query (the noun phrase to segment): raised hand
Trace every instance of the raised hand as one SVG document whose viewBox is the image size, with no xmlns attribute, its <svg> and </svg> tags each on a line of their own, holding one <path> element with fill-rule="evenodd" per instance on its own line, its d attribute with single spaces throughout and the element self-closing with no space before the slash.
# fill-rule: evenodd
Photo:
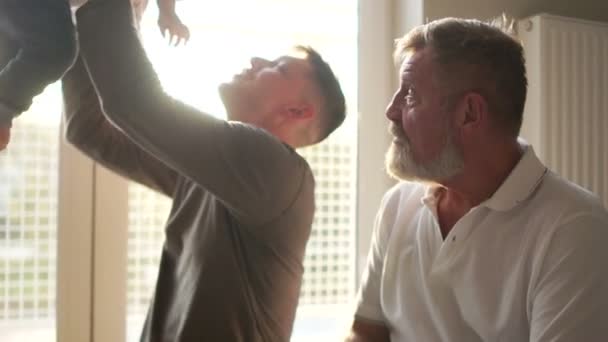
<svg viewBox="0 0 608 342">
<path fill-rule="evenodd" d="M 178 46 L 183 40 L 185 45 L 190 37 L 190 33 L 188 27 L 183 24 L 179 18 L 175 15 L 166 15 L 160 14 L 158 21 L 158 25 L 162 35 L 164 38 L 168 33 L 169 39 L 169 44 L 173 44 L 174 46 Z"/>
</svg>

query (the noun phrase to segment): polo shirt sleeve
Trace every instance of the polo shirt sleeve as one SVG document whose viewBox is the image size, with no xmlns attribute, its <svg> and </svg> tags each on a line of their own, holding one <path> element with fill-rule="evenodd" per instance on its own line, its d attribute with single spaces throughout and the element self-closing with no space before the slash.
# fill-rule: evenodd
<svg viewBox="0 0 608 342">
<path fill-rule="evenodd" d="M 367 265 L 363 273 L 359 290 L 357 296 L 357 305 L 355 317 L 382 323 L 385 319 L 381 305 L 380 293 L 387 247 L 391 227 L 396 215 L 389 204 L 391 203 L 393 198 L 398 197 L 398 193 L 394 188 L 384 196 L 375 219 L 371 244 L 367 260 Z"/>
<path fill-rule="evenodd" d="M 606 246 L 608 239 L 608 220 L 604 213 L 578 214 L 561 225 L 552 236 L 540 269 L 538 280 L 532 290 L 530 317 L 530 341 L 536 342 L 597 341 L 605 341 L 608 334 L 608 268 L 606 264 L 608 253 Z"/>
</svg>

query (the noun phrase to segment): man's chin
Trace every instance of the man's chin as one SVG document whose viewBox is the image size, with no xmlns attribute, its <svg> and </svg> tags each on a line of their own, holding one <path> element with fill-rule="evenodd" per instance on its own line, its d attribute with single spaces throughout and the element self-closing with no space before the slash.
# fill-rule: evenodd
<svg viewBox="0 0 608 342">
<path fill-rule="evenodd" d="M 229 82 L 221 82 L 218 87 L 218 91 L 220 95 L 220 97 L 224 98 L 225 94 L 229 92 L 229 90 L 231 87 L 231 83 Z"/>
<path fill-rule="evenodd" d="M 395 163 L 387 162 L 386 166 L 385 164 L 387 174 L 392 178 L 398 181 L 416 181 L 419 179 L 413 175 L 409 173 L 404 169 L 402 165 Z"/>
<path fill-rule="evenodd" d="M 221 83 L 218 87 L 218 92 L 220 99 L 226 108 L 231 101 L 229 100 L 234 96 L 231 96 L 232 90 L 233 88 L 231 83 L 229 82 L 224 82 L 226 83 Z"/>
<path fill-rule="evenodd" d="M 414 164 L 414 161 L 403 155 L 404 152 L 400 150 L 400 145 L 392 143 L 387 152 L 385 160 L 385 166 L 387 174 L 394 179 L 398 181 L 419 182 L 434 182 L 434 180 L 425 177 L 424 173 L 418 165 Z"/>
<path fill-rule="evenodd" d="M 385 159 L 385 169 L 389 176 L 397 180 L 409 181 L 413 181 L 415 179 L 407 171 L 403 161 L 403 156 L 401 155 L 402 151 L 399 151 L 399 146 L 392 142 L 386 154 Z"/>
</svg>

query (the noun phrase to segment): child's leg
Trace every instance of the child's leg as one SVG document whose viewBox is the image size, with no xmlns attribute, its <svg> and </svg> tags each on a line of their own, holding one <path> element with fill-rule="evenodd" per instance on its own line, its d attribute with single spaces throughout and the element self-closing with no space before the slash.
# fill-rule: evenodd
<svg viewBox="0 0 608 342">
<path fill-rule="evenodd" d="M 31 104 L 33 97 L 41 93 L 47 85 L 59 79 L 74 61 L 76 53 L 75 31 L 68 2 L 64 0 L 0 0 L 0 32 L 18 45 L 19 49 L 16 55 L 0 72 L 0 103 L 6 108 L 12 108 L 15 116 L 28 109 Z"/>
</svg>

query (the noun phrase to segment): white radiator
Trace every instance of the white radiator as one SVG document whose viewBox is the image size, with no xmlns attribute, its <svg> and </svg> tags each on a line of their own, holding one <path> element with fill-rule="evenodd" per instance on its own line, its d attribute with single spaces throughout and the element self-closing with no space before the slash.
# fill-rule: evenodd
<svg viewBox="0 0 608 342">
<path fill-rule="evenodd" d="M 592 22 L 542 14 L 518 22 L 518 34 L 524 45 L 528 73 L 529 87 L 521 135 L 532 144 L 540 158 L 552 169 L 566 178 L 596 193 L 608 208 L 608 23 Z"/>
</svg>

